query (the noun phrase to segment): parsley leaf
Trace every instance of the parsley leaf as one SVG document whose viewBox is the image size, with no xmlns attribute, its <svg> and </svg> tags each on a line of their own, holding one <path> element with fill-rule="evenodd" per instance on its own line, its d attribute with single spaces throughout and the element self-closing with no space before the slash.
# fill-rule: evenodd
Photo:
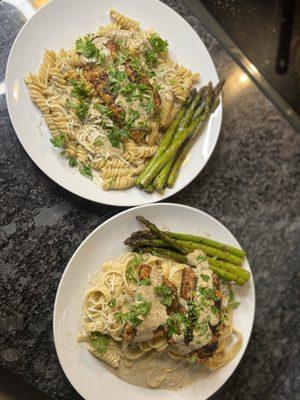
<svg viewBox="0 0 300 400">
<path fill-rule="evenodd" d="M 215 294 L 212 289 L 203 287 L 201 287 L 198 289 L 200 294 L 206 299 L 210 300 L 214 300 L 214 301 L 218 300 L 218 298 Z"/>
<path fill-rule="evenodd" d="M 87 113 L 89 108 L 89 106 L 88 102 L 87 102 L 81 98 L 80 98 L 78 102 L 79 103 L 76 103 L 68 102 L 69 107 L 70 107 L 74 110 L 76 115 L 81 121 L 85 119 Z"/>
<path fill-rule="evenodd" d="M 120 321 L 125 321 L 126 319 L 126 314 L 125 314 L 120 311 L 119 311 L 115 313 L 114 316 L 115 320 L 117 321 L 122 320 Z"/>
<path fill-rule="evenodd" d="M 128 77 L 125 71 L 121 71 L 117 69 L 113 68 L 110 68 L 108 72 L 108 79 L 110 86 L 113 91 L 113 92 L 117 94 L 121 89 L 125 82 L 128 81 Z"/>
<path fill-rule="evenodd" d="M 130 267 L 134 268 L 138 267 L 141 262 L 141 258 L 138 256 L 136 255 L 130 260 L 129 265 Z"/>
<path fill-rule="evenodd" d="M 108 106 L 107 106 L 99 103 L 95 103 L 93 107 L 98 111 L 104 116 L 106 116 L 111 117 L 113 114 L 111 110 L 110 110 Z"/>
<path fill-rule="evenodd" d="M 108 137 L 113 147 L 119 147 L 122 140 L 128 136 L 128 132 L 124 129 L 120 129 L 115 127 L 113 127 L 110 132 L 109 131 Z"/>
<path fill-rule="evenodd" d="M 198 255 L 200 256 L 197 256 L 197 261 L 200 262 L 206 261 L 207 257 L 206 259 L 206 256 L 202 255 Z"/>
<path fill-rule="evenodd" d="M 126 270 L 126 274 L 125 274 L 127 279 L 130 280 L 135 281 L 133 282 L 137 282 L 133 268 L 134 267 L 128 266 L 130 267 Z"/>
<path fill-rule="evenodd" d="M 208 282 L 210 278 L 209 275 L 203 274 L 201 274 L 201 278 L 206 282 Z"/>
<path fill-rule="evenodd" d="M 139 318 L 139 316 L 145 316 L 149 314 L 150 312 L 151 307 L 151 303 L 145 301 L 139 304 L 135 304 L 131 306 L 128 314 L 127 317 L 128 322 L 134 327 L 138 326 L 141 322 L 142 324 L 142 319 Z"/>
<path fill-rule="evenodd" d="M 135 59 L 132 59 L 130 63 L 131 68 L 136 72 L 139 73 L 141 73 L 141 66 L 139 61 L 136 57 Z"/>
<path fill-rule="evenodd" d="M 78 97 L 86 97 L 89 95 L 88 90 L 84 81 L 78 81 L 74 79 L 71 79 L 70 82 L 73 87 L 71 93 L 73 96 Z"/>
<path fill-rule="evenodd" d="M 93 349 L 97 352 L 102 354 L 106 352 L 108 347 L 108 343 L 109 341 L 107 337 L 97 332 L 93 332 L 90 341 L 90 343 Z"/>
<path fill-rule="evenodd" d="M 84 56 L 84 57 L 89 58 L 96 58 L 98 54 L 99 50 L 95 45 L 91 39 L 87 37 L 83 38 L 79 38 L 76 42 L 76 51 Z"/>
<path fill-rule="evenodd" d="M 56 147 L 60 148 L 64 148 L 65 144 L 65 136 L 62 134 L 59 135 L 55 137 L 51 138 L 50 139 L 50 140 L 53 146 Z"/>
<path fill-rule="evenodd" d="M 157 63 L 157 55 L 154 51 L 150 50 L 146 50 L 144 54 L 145 59 L 147 64 L 154 65 Z"/>
<path fill-rule="evenodd" d="M 151 282 L 149 278 L 143 278 L 145 279 L 139 280 L 138 285 L 141 286 L 146 286 L 150 285 Z"/>
<path fill-rule="evenodd" d="M 71 167 L 75 167 L 77 164 L 77 160 L 76 158 L 71 156 L 71 157 L 68 158 L 68 162 Z"/>
<path fill-rule="evenodd" d="M 157 52 L 162 52 L 167 50 L 168 46 L 168 42 L 159 37 L 157 34 L 152 34 L 149 39 L 149 41 L 153 49 Z"/>
<path fill-rule="evenodd" d="M 198 334 L 200 336 L 204 335 L 207 331 L 209 327 L 208 324 L 208 322 L 203 322 L 201 323 L 196 326 L 195 327 Z"/>
<path fill-rule="evenodd" d="M 86 165 L 82 165 L 82 167 L 80 169 L 80 173 L 84 176 L 88 177 L 92 177 L 92 170 L 90 165 L 84 164 Z"/>
<path fill-rule="evenodd" d="M 108 304 L 110 306 L 108 307 L 114 308 L 116 304 L 116 299 L 114 298 L 110 300 Z"/>
<path fill-rule="evenodd" d="M 168 337 L 170 337 L 174 334 L 176 334 L 180 332 L 181 326 L 182 324 L 186 324 L 188 323 L 187 319 L 184 314 L 180 313 L 174 313 L 169 316 L 166 321 L 167 323 L 167 333 Z"/>
<path fill-rule="evenodd" d="M 128 49 L 124 49 L 123 51 L 119 51 L 117 57 L 117 64 L 121 65 L 125 63 L 127 60 L 129 56 L 129 52 Z"/>
<path fill-rule="evenodd" d="M 216 306 L 212 305 L 211 308 L 212 313 L 214 314 L 218 314 L 218 308 Z"/>
<path fill-rule="evenodd" d="M 132 109 L 129 109 L 127 115 L 127 119 L 126 124 L 128 128 L 131 128 L 133 125 L 134 121 L 140 117 L 140 113 L 136 110 Z"/>
<path fill-rule="evenodd" d="M 161 304 L 165 305 L 168 307 L 170 307 L 172 303 L 174 297 L 173 293 L 171 289 L 165 285 L 160 285 L 162 286 L 156 286 L 154 289 L 155 294 L 161 298 L 160 303 L 161 301 Z"/>
<path fill-rule="evenodd" d="M 198 358 L 194 355 L 190 356 L 189 360 L 191 363 L 195 363 L 197 359 Z"/>
</svg>

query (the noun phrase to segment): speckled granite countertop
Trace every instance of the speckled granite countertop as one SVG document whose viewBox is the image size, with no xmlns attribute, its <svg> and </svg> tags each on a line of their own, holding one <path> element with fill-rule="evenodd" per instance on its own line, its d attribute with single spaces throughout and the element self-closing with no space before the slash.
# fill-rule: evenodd
<svg viewBox="0 0 300 400">
<path fill-rule="evenodd" d="M 165 1 L 184 17 L 198 33 L 208 48 L 221 78 L 227 78 L 224 97 L 224 114 L 221 136 L 213 156 L 200 176 L 184 190 L 172 197 L 170 201 L 194 206 L 211 214 L 227 226 L 239 240 L 248 253 L 256 284 L 257 308 L 253 333 L 246 353 L 235 373 L 213 399 L 220 400 L 258 399 L 269 400 L 300 399 L 300 318 L 299 268 L 300 250 L 300 135 L 296 133 L 275 108 L 246 77 L 241 79 L 242 72 L 181 1 Z M 56 399 L 79 399 L 62 372 L 55 353 L 52 332 L 52 312 L 56 290 L 63 271 L 74 250 L 92 230 L 121 209 L 89 203 L 68 193 L 47 178 L 32 162 L 21 147 L 10 122 L 6 106 L 3 83 L 5 66 L 11 45 L 23 22 L 10 5 L 0 2 L 0 91 L 0 165 L 1 220 L 0 239 L 0 363 L 24 378 Z"/>
</svg>

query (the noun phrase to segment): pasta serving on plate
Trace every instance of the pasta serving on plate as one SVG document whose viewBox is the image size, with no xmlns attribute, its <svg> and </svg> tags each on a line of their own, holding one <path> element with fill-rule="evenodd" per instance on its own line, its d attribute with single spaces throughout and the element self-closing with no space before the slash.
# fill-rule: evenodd
<svg viewBox="0 0 300 400">
<path fill-rule="evenodd" d="M 190 383 L 196 379 L 202 366 L 212 370 L 222 367 L 233 359 L 241 347 L 242 337 L 233 325 L 233 309 L 237 304 L 233 299 L 231 284 L 224 279 L 234 279 L 242 285 L 249 278 L 249 274 L 240 267 L 231 268 L 234 274 L 219 267 L 215 269 L 211 267 L 211 258 L 198 248 L 185 255 L 185 262 L 177 261 L 176 251 L 158 255 L 160 250 L 139 247 L 138 252 L 128 252 L 115 259 L 103 264 L 101 269 L 93 277 L 84 298 L 82 327 L 79 340 L 88 343 L 89 351 L 108 365 L 111 371 L 125 381 L 144 387 L 160 387 L 168 389 L 177 389 Z M 138 231 L 130 239 L 142 246 L 141 235 Z M 221 261 L 219 265 L 231 263 Z M 244 278 L 238 280 L 239 275 Z"/>
<path fill-rule="evenodd" d="M 134 179 L 143 169 L 148 159 L 155 154 L 162 133 L 171 122 L 190 92 L 194 84 L 198 82 L 198 75 L 179 65 L 168 56 L 168 43 L 155 32 L 142 30 L 138 22 L 122 15 L 114 10 L 109 13 L 113 22 L 105 26 L 101 26 L 96 33 L 90 34 L 76 40 L 75 47 L 69 50 L 63 49 L 59 51 L 46 50 L 44 57 L 37 74 L 29 74 L 25 79 L 31 98 L 42 112 L 52 136 L 51 141 L 54 146 L 62 148 L 71 167 L 77 167 L 82 174 L 101 183 L 104 190 L 115 189 L 126 189 L 134 185 Z"/>
</svg>

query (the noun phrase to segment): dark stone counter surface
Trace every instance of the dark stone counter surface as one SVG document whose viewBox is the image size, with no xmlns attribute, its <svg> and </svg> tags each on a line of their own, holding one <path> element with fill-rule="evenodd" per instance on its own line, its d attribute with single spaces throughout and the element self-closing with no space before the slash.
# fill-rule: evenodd
<svg viewBox="0 0 300 400">
<path fill-rule="evenodd" d="M 173 197 L 169 201 L 194 206 L 209 213 L 226 225 L 239 240 L 248 253 L 256 284 L 257 306 L 253 333 L 246 353 L 235 373 L 212 399 L 225 400 L 255 399 L 264 400 L 300 400 L 300 318 L 299 268 L 300 250 L 300 135 L 296 133 L 275 108 L 248 79 L 181 1 L 165 1 L 184 17 L 198 33 L 208 48 L 221 78 L 227 79 L 224 95 L 224 114 L 221 135 L 215 151 L 204 171 L 189 186 Z M 62 372 L 55 353 L 52 332 L 52 314 L 56 289 L 67 262 L 81 241 L 97 226 L 122 209 L 90 203 L 70 194 L 51 181 L 34 165 L 21 146 L 10 122 L 6 106 L 3 81 L 6 62 L 12 42 L 23 22 L 8 4 L 1 2 L 0 7 L 0 114 L 0 203 L 1 217 L 0 240 L 0 361 L 2 365 L 21 376 L 56 399 L 80 399 Z"/>
</svg>

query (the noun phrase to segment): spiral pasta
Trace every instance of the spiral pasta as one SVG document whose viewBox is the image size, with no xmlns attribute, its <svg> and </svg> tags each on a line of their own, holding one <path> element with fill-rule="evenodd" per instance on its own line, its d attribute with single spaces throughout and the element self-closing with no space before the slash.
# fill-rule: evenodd
<svg viewBox="0 0 300 400">
<path fill-rule="evenodd" d="M 139 22 L 125 16 L 121 14 L 115 10 L 111 10 L 110 13 L 110 15 L 114 22 L 118 24 L 117 25 L 124 29 L 129 30 L 138 30 L 140 25 L 140 23 Z"/>
<path fill-rule="evenodd" d="M 73 48 L 56 51 L 46 48 L 42 61 L 36 74 L 28 74 L 25 79 L 31 99 L 44 115 L 44 119 L 52 136 L 51 141 L 55 147 L 61 147 L 69 160 L 68 165 L 77 169 L 84 175 L 92 179 L 96 184 L 101 183 L 104 190 L 123 190 L 131 188 L 134 184 L 134 177 L 142 171 L 147 162 L 155 153 L 163 133 L 171 122 L 192 87 L 197 81 L 198 75 L 172 61 L 167 50 L 167 43 L 153 30 L 142 31 L 139 22 L 124 15 L 115 10 L 110 10 L 112 23 L 99 27 L 97 32 L 77 39 Z"/>
</svg>

